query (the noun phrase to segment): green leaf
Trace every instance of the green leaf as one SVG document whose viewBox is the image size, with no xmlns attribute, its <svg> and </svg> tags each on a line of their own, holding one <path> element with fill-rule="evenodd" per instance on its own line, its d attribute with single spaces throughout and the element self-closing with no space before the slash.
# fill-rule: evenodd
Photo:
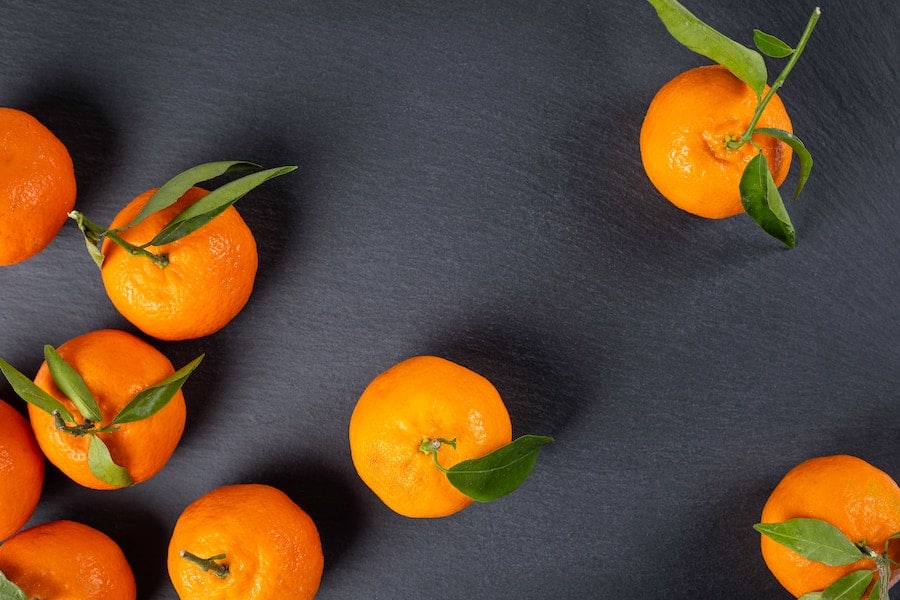
<svg viewBox="0 0 900 600">
<path fill-rule="evenodd" d="M 155 192 L 137 215 L 124 229 L 134 226 L 150 215 L 175 203 L 186 192 L 197 183 L 209 180 L 227 173 L 257 168 L 261 168 L 260 165 L 244 161 L 218 161 L 201 164 L 186 170 L 169 180 Z"/>
<path fill-rule="evenodd" d="M 104 257 L 99 245 L 100 237 L 92 226 L 93 224 L 85 218 L 81 212 L 73 210 L 67 216 L 74 221 L 81 232 L 89 254 L 99 269 L 102 268 Z"/>
<path fill-rule="evenodd" d="M 752 133 L 767 135 L 775 138 L 789 145 L 797 155 L 800 161 L 800 173 L 797 186 L 793 197 L 795 201 L 808 180 L 813 164 L 812 156 L 801 140 L 791 133 L 784 130 L 773 128 L 755 128 Z"/>
<path fill-rule="evenodd" d="M 823 591 L 822 600 L 860 600 L 871 582 L 874 575 L 872 571 L 866 570 L 859 570 L 850 573 L 840 578 Z"/>
<path fill-rule="evenodd" d="M 673 38 L 691 50 L 710 59 L 726 68 L 739 79 L 744 82 L 759 95 L 763 93 L 767 80 L 767 72 L 764 59 L 759 53 L 730 39 L 702 21 L 675 0 L 649 0 L 656 10 L 659 17 Z"/>
<path fill-rule="evenodd" d="M 269 169 L 248 175 L 228 183 L 214 190 L 184 210 L 170 221 L 147 245 L 158 246 L 173 242 L 186 236 L 206 224 L 253 189 L 273 178 L 296 170 L 297 166 L 286 166 Z"/>
<path fill-rule="evenodd" d="M 868 597 L 872 600 L 879 600 L 881 596 L 882 579 L 878 577 L 875 582 L 870 591 Z"/>
<path fill-rule="evenodd" d="M 758 29 L 754 29 L 754 42 L 757 48 L 764 54 L 773 58 L 784 58 L 793 54 L 795 50 L 782 40 L 772 35 L 765 33 Z"/>
<path fill-rule="evenodd" d="M 35 384 L 35 383 L 4 360 L 0 358 L 0 370 L 16 393 L 25 401 L 51 414 L 58 412 L 64 421 L 72 423 L 76 420 L 71 412 L 55 398 Z"/>
<path fill-rule="evenodd" d="M 837 528 L 823 520 L 808 518 L 795 518 L 779 523 L 754 525 L 754 529 L 807 559 L 831 566 L 839 566 L 851 564 L 865 558 L 865 554 Z"/>
<path fill-rule="evenodd" d="M 796 242 L 794 229 L 776 185 L 771 175 L 764 155 L 760 153 L 749 161 L 743 173 L 739 185 L 742 203 L 745 210 L 757 223 L 761 228 L 772 236 L 781 241 L 789 248 L 793 248 Z"/>
<path fill-rule="evenodd" d="M 102 414 L 95 399 L 80 375 L 71 365 L 64 360 L 52 346 L 44 345 L 44 356 L 55 384 L 59 390 L 74 403 L 84 418 L 97 423 L 102 422 Z"/>
<path fill-rule="evenodd" d="M 90 470 L 94 476 L 108 484 L 118 488 L 132 485 L 133 481 L 127 469 L 118 465 L 114 462 L 106 445 L 98 436 L 93 434 L 89 436 L 88 461 Z"/>
<path fill-rule="evenodd" d="M 822 600 L 823 592 L 810 592 L 801 596 L 796 600 Z"/>
<path fill-rule="evenodd" d="M 489 502 L 510 493 L 519 487 L 530 474 L 536 461 L 539 448 L 553 441 L 551 437 L 527 435 L 519 438 L 485 456 L 460 462 L 447 470 L 447 476 L 453 486 L 468 496 L 479 502 Z"/>
<path fill-rule="evenodd" d="M 114 425 L 142 420 L 151 416 L 163 408 L 172 398 L 203 359 L 204 355 L 200 355 L 188 364 L 160 382 L 137 393 L 121 411 L 115 416 L 110 425 Z"/>
<path fill-rule="evenodd" d="M 0 571 L 0 600 L 28 600 L 27 596 L 23 590 L 13 583 Z"/>
</svg>

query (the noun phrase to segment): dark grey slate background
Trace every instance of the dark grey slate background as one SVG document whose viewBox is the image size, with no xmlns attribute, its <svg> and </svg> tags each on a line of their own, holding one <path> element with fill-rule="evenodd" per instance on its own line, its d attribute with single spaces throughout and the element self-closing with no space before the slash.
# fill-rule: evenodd
<svg viewBox="0 0 900 600">
<path fill-rule="evenodd" d="M 67 517 L 100 527 L 120 543 L 134 566 L 142 599 L 174 600 L 162 558 L 174 520 L 188 502 L 217 485 L 255 480 L 280 486 L 315 517 L 323 537 L 327 565 L 319 599 L 493 598 L 789 598 L 762 564 L 753 525 L 771 488 L 791 466 L 810 456 L 851 452 L 900 477 L 897 398 L 900 194 L 897 190 L 900 111 L 897 92 L 900 7 L 894 0 L 822 3 L 824 17 L 782 94 L 796 128 L 818 162 L 801 200 L 788 206 L 800 236 L 797 249 L 786 252 L 743 217 L 713 223 L 678 211 L 659 196 L 644 177 L 636 144 L 643 112 L 657 88 L 679 72 L 706 61 L 671 41 L 648 3 L 632 1 L 288 2 L 0 2 L 0 104 L 29 110 L 58 134 L 72 151 L 80 187 L 79 208 L 104 223 L 132 196 L 201 161 L 228 159 L 300 165 L 300 170 L 257 191 L 237 205 L 262 244 L 258 285 L 246 310 L 226 329 L 204 340 L 154 344 L 179 365 L 204 351 L 208 358 L 186 387 L 190 423 L 167 469 L 145 484 L 114 493 L 81 489 L 51 469 L 34 523 Z M 407 520 L 388 511 L 359 481 L 350 461 L 345 429 L 355 400 L 372 376 L 404 357 L 434 353 L 467 365 L 492 380 L 508 403 L 516 432 L 555 435 L 526 486 L 507 498 L 440 520 Z M 0 272 L 0 355 L 30 374 L 38 367 L 42 347 L 103 326 L 135 330 L 110 307 L 73 224 L 68 224 L 45 253 Z M 796 41 L 814 5 L 806 2 L 693 0 L 687 6 L 727 34 L 749 43 L 753 27 Z M 5 381 L 0 396 L 13 399 Z"/>
</svg>

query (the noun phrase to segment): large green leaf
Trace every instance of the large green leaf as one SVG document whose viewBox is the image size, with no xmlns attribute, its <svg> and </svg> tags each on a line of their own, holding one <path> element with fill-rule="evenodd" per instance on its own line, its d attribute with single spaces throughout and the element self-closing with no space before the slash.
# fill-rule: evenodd
<svg viewBox="0 0 900 600">
<path fill-rule="evenodd" d="M 221 186 L 194 203 L 173 218 L 147 245 L 152 246 L 159 246 L 176 241 L 198 229 L 210 221 L 253 189 L 273 178 L 296 170 L 296 166 L 286 166 L 269 169 L 250 174 Z"/>
<path fill-rule="evenodd" d="M 866 557 L 862 551 L 838 529 L 826 521 L 809 518 L 797 518 L 773 524 L 755 524 L 754 529 L 805 558 L 831 566 L 840 566 L 854 563 Z"/>
<path fill-rule="evenodd" d="M 850 573 L 840 578 L 823 591 L 822 600 L 861 600 L 873 578 L 874 572 L 867 570 L 858 570 Z"/>
<path fill-rule="evenodd" d="M 742 204 L 747 214 L 756 221 L 761 228 L 772 236 L 781 241 L 789 248 L 794 248 L 796 241 L 794 229 L 776 185 L 769 170 L 765 157 L 761 152 L 748 162 L 742 175 L 739 185 Z"/>
<path fill-rule="evenodd" d="M 463 493 L 479 502 L 489 502 L 510 493 L 519 487 L 531 473 L 536 460 L 539 448 L 553 441 L 550 437 L 543 436 L 525 435 L 485 456 L 460 462 L 446 470 L 450 482 Z"/>
<path fill-rule="evenodd" d="M 659 17 L 673 38 L 691 50 L 710 59 L 726 68 L 738 78 L 743 81 L 760 96 L 763 92 L 767 81 L 767 72 L 764 59 L 759 53 L 730 39 L 702 21 L 675 0 L 649 0 L 650 4 L 655 8 Z"/>
<path fill-rule="evenodd" d="M 260 168 L 257 164 L 244 161 L 215 161 L 201 164 L 186 170 L 172 178 L 160 187 L 151 197 L 141 210 L 124 229 L 136 225 L 150 215 L 169 206 L 174 203 L 192 187 L 198 183 L 209 180 L 227 173 L 251 169 Z"/>
<path fill-rule="evenodd" d="M 57 387 L 78 409 L 85 419 L 98 423 L 102 421 L 102 414 L 96 400 L 79 373 L 67 362 L 63 359 L 53 347 L 45 344 L 44 349 L 45 359 L 54 382 Z"/>
<path fill-rule="evenodd" d="M 88 460 L 90 470 L 95 477 L 114 487 L 118 488 L 132 485 L 133 481 L 128 471 L 123 467 L 118 465 L 114 462 L 106 445 L 97 435 L 91 434 L 89 437 Z"/>
<path fill-rule="evenodd" d="M 39 387 L 35 383 L 4 360 L 0 358 L 0 370 L 16 393 L 25 401 L 51 414 L 58 412 L 61 418 L 68 423 L 74 423 L 75 419 L 71 412 L 55 398 Z"/>
<path fill-rule="evenodd" d="M 111 423 L 113 425 L 137 421 L 150 417 L 164 407 L 174 396 L 189 376 L 200 363 L 205 355 L 201 355 L 165 379 L 156 384 L 141 391 L 115 416 Z"/>
</svg>

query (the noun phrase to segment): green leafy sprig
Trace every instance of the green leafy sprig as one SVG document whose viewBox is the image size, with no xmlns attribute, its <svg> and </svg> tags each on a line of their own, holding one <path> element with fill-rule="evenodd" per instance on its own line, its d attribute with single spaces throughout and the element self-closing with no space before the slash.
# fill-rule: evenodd
<svg viewBox="0 0 900 600">
<path fill-rule="evenodd" d="M 851 565 L 861 560 L 874 560 L 875 567 L 855 570 L 839 578 L 825 589 L 804 594 L 799 600 L 860 600 L 875 578 L 875 582 L 869 595 L 872 599 L 887 600 L 893 562 L 889 557 L 888 552 L 890 541 L 900 538 L 900 532 L 888 537 L 881 552 L 869 547 L 865 541 L 853 542 L 834 526 L 824 520 L 809 518 L 797 518 L 773 524 L 757 523 L 754 529 L 803 557 L 830 566 L 840 566 Z"/>
<path fill-rule="evenodd" d="M 53 416 L 55 428 L 75 437 L 89 436 L 88 462 L 91 473 L 102 481 L 114 487 L 124 487 L 134 483 L 126 468 L 114 463 L 108 448 L 98 434 L 115 432 L 122 424 L 143 420 L 155 414 L 168 404 L 203 359 L 201 355 L 165 379 L 140 391 L 105 425 L 99 405 L 79 373 L 50 345 L 44 345 L 44 357 L 55 385 L 72 403 L 77 409 L 77 417 L 60 402 L 7 362 L 0 357 L 0 370 L 15 391 L 22 399 Z"/>
<path fill-rule="evenodd" d="M 102 267 L 104 256 L 102 252 L 103 240 L 108 238 L 133 255 L 146 257 L 162 268 L 168 265 L 168 256 L 164 253 L 153 252 L 148 248 L 157 247 L 177 241 L 203 226 L 258 186 L 269 180 L 296 170 L 297 166 L 284 166 L 254 172 L 229 182 L 217 188 L 178 214 L 158 233 L 149 242 L 139 245 L 134 245 L 122 238 L 121 233 L 139 223 L 149 216 L 172 205 L 195 184 L 229 173 L 262 168 L 254 163 L 243 161 L 218 161 L 201 164 L 176 175 L 157 190 L 131 222 L 120 228 L 105 228 L 88 219 L 80 211 L 71 211 L 68 215 L 77 225 L 82 233 L 89 253 L 98 267 Z"/>
<path fill-rule="evenodd" d="M 24 591 L 18 586 L 12 582 L 0 571 L 0 600 L 29 600 Z"/>
<path fill-rule="evenodd" d="M 424 438 L 419 447 L 419 451 L 432 456 L 435 466 L 446 475 L 450 483 L 462 493 L 478 502 L 490 502 L 508 494 L 520 487 L 531 473 L 536 462 L 538 452 L 541 447 L 554 441 L 552 437 L 529 435 L 525 435 L 482 457 L 462 461 L 446 469 L 438 461 L 437 452 L 444 443 L 456 449 L 456 439 L 449 440 L 442 438 Z"/>
<path fill-rule="evenodd" d="M 762 151 L 752 140 L 754 135 L 766 135 L 775 138 L 791 147 L 800 160 L 800 172 L 793 198 L 797 198 L 807 181 L 813 165 L 812 156 L 804 144 L 793 134 L 781 129 L 757 127 L 758 121 L 769 102 L 783 85 L 806 46 L 821 14 L 820 8 L 815 8 L 795 48 L 775 36 L 755 29 L 753 39 L 758 52 L 723 35 L 699 19 L 676 0 L 648 0 L 669 32 L 679 43 L 725 67 L 754 91 L 758 99 L 757 107 L 748 127 L 739 137 L 726 140 L 727 149 L 736 150 L 748 143 L 757 147 L 759 152 L 746 166 L 739 184 L 742 203 L 745 211 L 766 232 L 792 249 L 796 243 L 795 230 L 768 167 L 767 161 Z M 787 63 L 764 96 L 768 76 L 764 56 L 773 59 L 788 59 Z"/>
</svg>

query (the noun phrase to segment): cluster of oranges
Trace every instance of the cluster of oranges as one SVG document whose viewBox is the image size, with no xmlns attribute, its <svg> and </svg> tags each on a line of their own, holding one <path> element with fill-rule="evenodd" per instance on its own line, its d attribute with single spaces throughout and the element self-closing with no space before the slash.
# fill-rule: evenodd
<svg viewBox="0 0 900 600">
<path fill-rule="evenodd" d="M 97 489 L 113 489 L 146 481 L 162 469 L 178 445 L 186 423 L 186 404 L 180 388 L 200 359 L 178 371 L 154 346 L 123 330 L 97 330 L 45 349 L 45 360 L 32 381 L 0 358 L 0 369 L 28 406 L 28 419 L 0 399 L 0 591 L 15 589 L 24 598 L 136 598 L 133 571 L 118 545 L 101 531 L 73 521 L 53 521 L 22 530 L 40 502 L 46 459 L 78 484 Z M 22 262 L 47 247 L 69 216 L 77 222 L 99 267 L 106 294 L 119 312 L 146 335 L 167 341 L 207 336 L 226 326 L 248 302 L 258 268 L 255 238 L 230 202 L 182 177 L 141 194 L 123 208 L 107 228 L 98 227 L 73 210 L 76 190 L 72 160 L 63 144 L 31 115 L 0 107 L 0 266 Z M 361 479 L 392 510 L 409 517 L 439 518 L 460 511 L 477 499 L 458 482 L 460 465 L 472 465 L 476 479 L 490 479 L 500 472 L 518 469 L 532 456 L 514 456 L 505 464 L 476 462 L 513 447 L 510 416 L 494 385 L 475 372 L 439 357 L 417 355 L 377 375 L 360 396 L 349 421 L 350 456 Z M 809 459 L 790 470 L 770 494 L 759 523 L 762 558 L 775 577 L 796 598 L 887 598 L 887 589 L 900 578 L 900 489 L 890 476 L 857 457 L 838 455 Z M 791 122 L 779 98 L 764 87 L 769 104 L 754 116 L 760 96 L 721 65 L 690 69 L 664 86 L 651 103 L 641 130 L 640 151 L 648 176 L 663 195 L 684 210 L 709 218 L 730 217 L 745 208 L 738 183 L 753 157 L 762 156 L 775 186 L 783 183 L 791 163 L 791 146 L 770 135 L 753 136 L 737 148 L 728 144 L 744 132 L 780 130 L 791 136 Z M 318 531 L 310 516 L 279 489 L 259 484 L 234 484 L 208 491 L 186 507 L 174 526 L 166 559 L 171 581 L 180 598 L 313 598 L 318 590 L 325 563 Z M 159 199 L 173 181 L 177 191 L 168 201 Z"/>
<path fill-rule="evenodd" d="M 115 542 L 99 530 L 71 521 L 54 521 L 22 530 L 36 509 L 42 491 L 45 459 L 76 483 L 97 490 L 111 490 L 144 482 L 164 468 L 182 438 L 187 412 L 181 386 L 203 357 L 176 371 L 170 360 L 145 340 L 122 330 L 102 329 L 82 334 L 56 347 L 45 346 L 43 362 L 32 380 L 0 358 L 0 371 L 27 404 L 28 419 L 0 399 L 0 506 L 0 591 L 14 585 L 26 598 L 136 598 L 133 571 Z M 12 108 L 0 108 L 0 124 L 7 136 L 0 140 L 0 164 L 6 189 L 0 190 L 0 228 L 6 265 L 22 261 L 40 252 L 59 231 L 68 216 L 77 222 L 99 267 L 107 295 L 119 312 L 146 335 L 163 340 L 193 339 L 219 331 L 240 312 L 251 294 L 258 266 L 255 239 L 222 188 L 211 193 L 192 184 L 188 173 L 223 174 L 236 163 L 208 163 L 181 174 L 160 188 L 146 191 L 125 206 L 105 229 L 73 210 L 75 189 L 72 161 L 62 143 L 32 116 Z M 512 428 L 508 413 L 496 389 L 482 376 L 440 357 L 420 356 L 406 360 L 376 377 L 361 397 L 350 421 L 349 440 L 352 458 L 361 478 L 392 510 L 410 517 L 441 517 L 457 512 L 473 502 L 464 485 L 452 483 L 448 471 L 510 445 Z M 312 598 L 318 590 L 325 562 L 318 531 L 312 519 L 281 490 L 261 484 L 235 484 L 211 490 L 186 507 L 174 526 L 166 562 L 172 583 L 180 598 Z M 535 457 L 532 450 L 512 459 L 517 469 Z M 241 197 L 250 189 L 247 184 L 231 194 Z M 44 188 L 31 184 L 36 177 L 45 182 Z M 509 465 L 488 468 L 501 473 Z M 70 569 L 74 555 L 79 568 Z"/>
</svg>

